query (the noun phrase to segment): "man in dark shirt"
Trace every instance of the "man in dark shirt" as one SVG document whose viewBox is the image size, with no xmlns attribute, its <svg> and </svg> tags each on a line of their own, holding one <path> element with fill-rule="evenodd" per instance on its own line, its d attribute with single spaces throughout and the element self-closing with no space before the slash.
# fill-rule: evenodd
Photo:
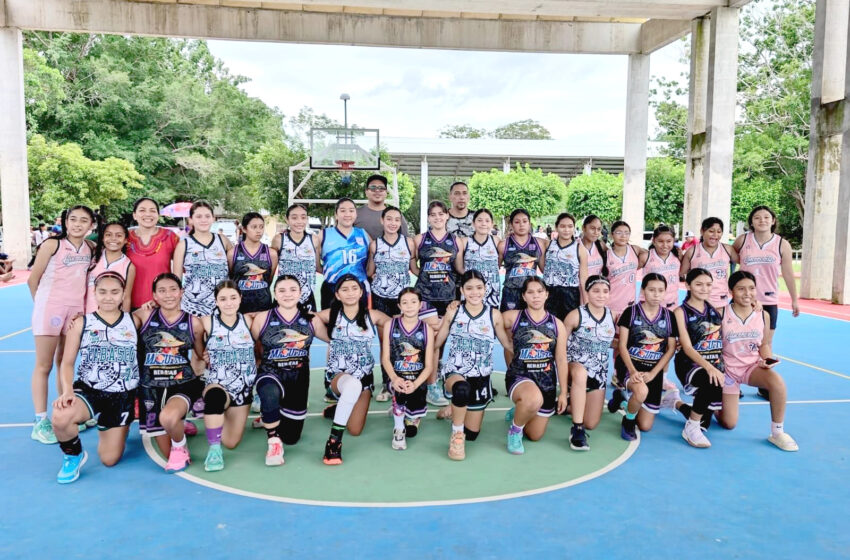
<svg viewBox="0 0 850 560">
<path fill-rule="evenodd" d="M 382 213 L 387 206 L 385 202 L 387 195 L 388 183 L 387 178 L 378 174 L 369 177 L 367 181 L 365 190 L 367 201 L 366 205 L 357 209 L 357 216 L 353 226 L 362 228 L 367 232 L 371 239 L 375 239 L 381 236 L 383 232 L 383 227 L 381 221 Z M 408 236 L 408 224 L 402 215 L 401 235 Z"/>
</svg>

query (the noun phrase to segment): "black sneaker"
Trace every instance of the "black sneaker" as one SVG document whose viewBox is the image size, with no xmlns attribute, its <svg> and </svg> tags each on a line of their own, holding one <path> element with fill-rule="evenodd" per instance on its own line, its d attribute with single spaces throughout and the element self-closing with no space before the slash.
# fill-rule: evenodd
<svg viewBox="0 0 850 560">
<path fill-rule="evenodd" d="M 337 406 L 335 403 L 324 408 L 323 413 L 322 413 L 324 418 L 333 420 L 336 410 Z"/>
<path fill-rule="evenodd" d="M 570 446 L 572 450 L 579 451 L 589 451 L 588 439 L 584 428 L 579 428 L 576 426 L 572 426 L 571 429 Z"/>
<path fill-rule="evenodd" d="M 625 398 L 620 389 L 614 389 L 612 396 L 612 398 L 608 401 L 607 406 L 609 412 L 613 413 L 617 412 L 620 408 L 623 402 L 625 402 Z"/>
<path fill-rule="evenodd" d="M 757 393 L 758 396 L 766 400 L 769 400 L 769 391 L 766 389 L 762 388 L 758 388 Z"/>
<path fill-rule="evenodd" d="M 412 420 L 408 419 L 404 419 L 404 425 L 407 438 L 412 438 L 416 436 L 418 432 L 419 422 L 420 424 L 420 419 L 417 418 Z"/>
<path fill-rule="evenodd" d="M 341 451 L 341 440 L 332 436 L 327 439 L 323 460 L 323 463 L 327 465 L 338 465 L 342 464 Z"/>
<path fill-rule="evenodd" d="M 629 441 L 633 441 L 637 439 L 636 428 L 636 423 L 634 420 L 630 421 L 624 417 L 621 424 L 621 436 L 623 440 Z"/>
</svg>

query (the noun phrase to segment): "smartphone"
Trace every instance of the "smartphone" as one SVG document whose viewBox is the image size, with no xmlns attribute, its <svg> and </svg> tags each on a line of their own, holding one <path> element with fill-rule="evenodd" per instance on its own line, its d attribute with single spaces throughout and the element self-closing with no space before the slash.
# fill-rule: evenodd
<svg viewBox="0 0 850 560">
<path fill-rule="evenodd" d="M 772 366 L 780 362 L 780 359 L 771 357 L 764 360 L 765 364 L 768 366 Z"/>
</svg>

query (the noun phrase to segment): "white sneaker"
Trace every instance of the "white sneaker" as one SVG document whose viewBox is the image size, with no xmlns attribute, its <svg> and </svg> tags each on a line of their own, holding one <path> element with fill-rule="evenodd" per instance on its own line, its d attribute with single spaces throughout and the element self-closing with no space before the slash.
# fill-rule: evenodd
<svg viewBox="0 0 850 560">
<path fill-rule="evenodd" d="M 397 450 L 406 450 L 406 434 L 405 429 L 393 429 L 392 449 Z"/>
<path fill-rule="evenodd" d="M 251 412 L 256 413 L 260 413 L 261 411 L 261 402 L 259 398 L 260 397 L 256 397 L 252 400 L 251 407 Z"/>
<path fill-rule="evenodd" d="M 711 444 L 700 428 L 700 422 L 688 420 L 685 424 L 682 434 L 683 439 L 692 446 L 698 448 L 707 448 L 711 446 Z"/>
<path fill-rule="evenodd" d="M 660 404 L 660 409 L 674 409 L 676 402 L 680 400 L 680 394 L 678 389 L 673 389 L 665 392 L 662 397 Z"/>
<path fill-rule="evenodd" d="M 259 417 L 254 418 L 251 424 L 252 429 L 262 429 L 264 428 L 264 424 L 261 416 L 257 416 Z"/>
<path fill-rule="evenodd" d="M 438 411 L 437 416 L 436 414 L 437 419 L 451 419 L 452 415 L 452 406 L 448 405 Z"/>
<path fill-rule="evenodd" d="M 279 466 L 284 464 L 284 454 L 282 440 L 279 438 L 274 437 L 268 439 L 268 448 L 264 463 L 268 466 Z"/>
<path fill-rule="evenodd" d="M 445 397 L 440 388 L 438 383 L 426 385 L 426 402 L 434 406 L 441 407 L 449 405 L 449 400 Z"/>
<path fill-rule="evenodd" d="M 385 385 L 375 397 L 375 400 L 379 402 L 386 402 L 390 400 L 391 396 L 389 391 Z"/>
<path fill-rule="evenodd" d="M 769 436 L 768 441 L 783 451 L 794 452 L 798 451 L 799 447 L 793 438 L 788 434 L 783 432 L 778 434 Z"/>
</svg>

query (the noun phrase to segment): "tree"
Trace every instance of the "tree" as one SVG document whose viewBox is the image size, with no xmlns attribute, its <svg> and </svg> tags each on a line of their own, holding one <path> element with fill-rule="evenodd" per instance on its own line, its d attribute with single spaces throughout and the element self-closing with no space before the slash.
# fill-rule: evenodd
<svg viewBox="0 0 850 560">
<path fill-rule="evenodd" d="M 579 221 L 589 214 L 595 214 L 605 223 L 610 225 L 614 221 L 620 219 L 622 212 L 623 174 L 614 175 L 601 170 L 595 170 L 590 174 L 580 175 L 571 179 L 567 187 L 566 207 Z"/>
<path fill-rule="evenodd" d="M 557 175 L 550 173 L 544 174 L 541 169 L 535 169 L 518 164 L 508 173 L 495 169 L 488 172 L 474 172 L 468 183 L 470 194 L 470 207 L 475 208 L 488 208 L 497 219 L 508 216 L 515 208 L 525 208 L 533 218 L 549 215 L 561 211 L 564 207 L 567 188 Z"/>
<path fill-rule="evenodd" d="M 527 119 L 510 123 L 494 129 L 489 135 L 494 138 L 507 139 L 552 139 L 551 133 L 537 121 L 531 119 Z"/>
<path fill-rule="evenodd" d="M 685 177 L 685 165 L 679 161 L 669 157 L 663 158 L 651 158 L 647 160 L 646 177 L 645 218 L 646 230 L 661 223 L 669 225 L 680 224 L 683 218 L 684 189 Z"/>
<path fill-rule="evenodd" d="M 483 138 L 487 133 L 486 129 L 480 128 L 475 128 L 468 124 L 461 125 L 448 125 L 439 130 L 439 138 Z"/>
<path fill-rule="evenodd" d="M 655 110 L 655 114 L 659 129 L 656 140 L 664 143 L 660 150 L 662 155 L 684 162 L 686 155 L 688 112 L 687 106 L 675 101 L 688 92 L 675 80 L 667 80 L 656 78 L 658 86 L 650 91 L 652 98 L 650 104 Z"/>
</svg>

